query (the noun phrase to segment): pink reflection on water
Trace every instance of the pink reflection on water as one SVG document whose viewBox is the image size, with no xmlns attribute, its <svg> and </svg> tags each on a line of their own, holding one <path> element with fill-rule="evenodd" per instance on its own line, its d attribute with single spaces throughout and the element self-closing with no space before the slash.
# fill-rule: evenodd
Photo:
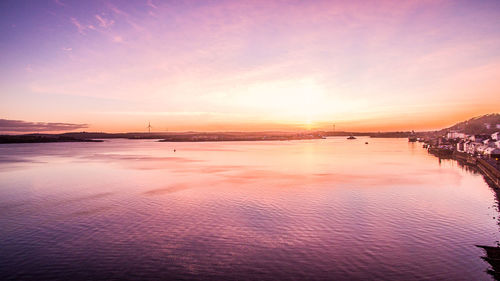
<svg viewBox="0 0 500 281">
<path fill-rule="evenodd" d="M 24 162 L 14 161 L 1 164 L 0 218 L 4 223 L 2 234 L 15 246 L 8 258 L 13 261 L 21 260 L 25 244 L 50 245 L 55 236 L 61 241 L 59 250 L 48 247 L 52 254 L 77 263 L 90 254 L 109 271 L 114 272 L 120 262 L 142 270 L 144 277 L 161 276 L 167 272 L 176 276 L 231 276 L 235 279 L 246 279 L 250 276 L 281 278 L 332 277 L 398 279 L 412 280 L 429 279 L 486 279 L 485 264 L 478 258 L 481 253 L 473 244 L 490 244 L 498 239 L 498 227 L 492 217 L 497 215 L 496 210 L 488 209 L 495 202 L 492 192 L 480 176 L 463 170 L 451 161 L 439 162 L 420 148 L 399 139 L 371 139 L 367 146 L 362 138 L 355 141 L 334 138 L 325 140 L 275 142 L 169 143 L 146 141 L 116 140 L 98 144 L 61 144 L 32 147 L 16 146 L 11 148 L 9 155 L 18 155 Z M 32 264 L 42 264 L 41 257 L 28 257 Z"/>
</svg>

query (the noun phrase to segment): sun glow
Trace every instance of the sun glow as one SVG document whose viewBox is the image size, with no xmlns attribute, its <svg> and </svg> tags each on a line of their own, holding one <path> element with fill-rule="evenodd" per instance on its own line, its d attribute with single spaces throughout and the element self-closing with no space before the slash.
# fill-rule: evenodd
<svg viewBox="0 0 500 281">
<path fill-rule="evenodd" d="M 294 130 L 306 127 L 330 129 L 332 121 L 345 130 L 381 130 L 436 129 L 449 124 L 456 116 L 467 117 L 498 111 L 500 29 L 496 28 L 500 11 L 498 1 L 465 2 L 449 1 L 400 1 L 379 3 L 350 1 L 300 1 L 296 2 L 262 1 L 255 5 L 241 1 L 213 1 L 205 3 L 178 0 L 173 4 L 157 0 L 151 5 L 143 1 L 89 1 L 60 5 L 55 1 L 37 1 L 31 4 L 6 4 L 23 8 L 4 9 L 10 17 L 0 17 L 0 32 L 7 43 L 0 45 L 4 72 L 0 76 L 1 101 L 0 106 L 1 118 L 42 122 L 89 124 L 88 131 L 141 131 L 149 120 L 171 130 Z M 40 17 L 40 11 L 48 14 Z"/>
<path fill-rule="evenodd" d="M 268 81 L 251 85 L 246 89 L 234 94 L 226 103 L 231 103 L 243 108 L 244 111 L 253 112 L 257 111 L 264 114 L 274 121 L 285 122 L 297 122 L 301 123 L 305 121 L 310 124 L 314 121 L 318 120 L 330 111 L 326 106 L 327 100 L 325 93 L 325 89 L 313 79 L 302 79 L 298 81 L 280 80 L 282 81 Z"/>
</svg>

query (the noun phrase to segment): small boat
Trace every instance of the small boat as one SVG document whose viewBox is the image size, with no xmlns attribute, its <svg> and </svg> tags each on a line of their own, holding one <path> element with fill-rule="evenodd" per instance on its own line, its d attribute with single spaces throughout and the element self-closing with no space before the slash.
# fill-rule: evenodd
<svg viewBox="0 0 500 281">
<path fill-rule="evenodd" d="M 346 139 L 353 140 L 351 139 L 356 139 L 356 137 L 355 137 L 351 135 L 352 136 L 350 136 Z"/>
<path fill-rule="evenodd" d="M 419 139 L 418 138 L 415 133 L 416 132 L 412 131 L 408 138 L 408 141 L 411 142 L 415 142 Z"/>
<path fill-rule="evenodd" d="M 368 142 L 365 142 L 365 144 L 368 144 Z"/>
</svg>

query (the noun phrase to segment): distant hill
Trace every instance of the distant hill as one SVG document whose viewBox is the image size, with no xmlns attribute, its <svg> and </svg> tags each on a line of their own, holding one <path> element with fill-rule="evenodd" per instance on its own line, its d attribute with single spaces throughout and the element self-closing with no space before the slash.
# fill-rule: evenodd
<svg viewBox="0 0 500 281">
<path fill-rule="evenodd" d="M 495 132 L 500 131 L 500 128 L 496 127 L 500 125 L 500 113 L 491 113 L 493 114 L 488 114 L 476 117 L 470 119 L 456 124 L 448 128 L 441 130 L 444 131 L 455 131 L 462 132 L 468 134 L 490 134 Z"/>
</svg>

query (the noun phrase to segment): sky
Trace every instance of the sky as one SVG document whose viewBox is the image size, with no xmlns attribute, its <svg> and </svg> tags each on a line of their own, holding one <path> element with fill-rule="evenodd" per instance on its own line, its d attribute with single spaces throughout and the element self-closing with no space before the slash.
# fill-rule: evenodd
<svg viewBox="0 0 500 281">
<path fill-rule="evenodd" d="M 195 131 L 330 130 L 335 123 L 336 130 L 367 131 L 417 130 L 439 129 L 475 116 L 500 111 L 500 1 L 258 1 L 176 1 L 142 0 L 132 1 L 2 0 L 0 6 L 0 121 L 10 125 L 13 131 L 26 132 L 38 124 L 41 131 L 81 130 L 114 132 L 145 131 L 149 121 L 154 131 Z"/>
</svg>

